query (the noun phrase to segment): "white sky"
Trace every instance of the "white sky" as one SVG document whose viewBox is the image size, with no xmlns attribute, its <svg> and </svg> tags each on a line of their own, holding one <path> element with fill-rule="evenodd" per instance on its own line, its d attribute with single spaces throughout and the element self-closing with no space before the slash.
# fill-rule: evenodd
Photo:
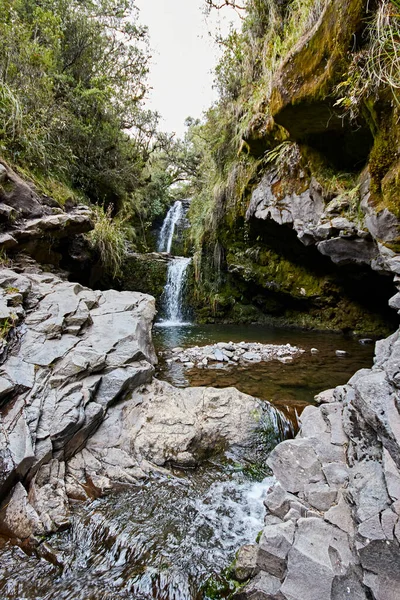
<svg viewBox="0 0 400 600">
<path fill-rule="evenodd" d="M 215 32 L 220 20 L 222 29 L 227 33 L 230 21 L 235 20 L 235 13 L 229 9 L 214 12 L 214 16 L 206 18 L 202 12 L 203 0 L 136 0 L 136 4 L 140 10 L 140 22 L 149 27 L 150 41 L 153 56 L 149 81 L 152 89 L 146 106 L 159 112 L 163 118 L 159 128 L 168 132 L 176 132 L 179 137 L 183 136 L 185 119 L 190 116 L 198 119 L 216 98 L 216 92 L 212 89 L 213 79 L 212 70 L 217 62 L 219 51 L 209 35 L 210 28 Z"/>
</svg>

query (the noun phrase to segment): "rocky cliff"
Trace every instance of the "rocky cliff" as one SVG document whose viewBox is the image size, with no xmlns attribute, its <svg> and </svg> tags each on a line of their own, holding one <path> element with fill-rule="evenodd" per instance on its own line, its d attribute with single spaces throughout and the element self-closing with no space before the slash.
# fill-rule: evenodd
<svg viewBox="0 0 400 600">
<path fill-rule="evenodd" d="M 269 318 L 284 323 L 319 328 L 383 334 L 397 326 L 397 316 L 387 308 L 387 301 L 395 294 L 398 274 L 396 265 L 399 237 L 399 136 L 397 91 L 375 79 L 370 70 L 378 44 L 376 18 L 384 31 L 398 31 L 398 16 L 389 1 L 374 6 L 359 0 L 330 0 L 323 3 L 299 3 L 287 10 L 279 3 L 272 3 L 275 13 L 265 16 L 255 3 L 245 25 L 241 50 L 253 68 L 253 82 L 242 86 L 237 94 L 221 103 L 219 120 L 226 119 L 236 135 L 229 146 L 219 140 L 213 157 L 219 176 L 210 200 L 212 219 L 204 218 L 209 228 L 197 250 L 197 271 L 195 299 L 199 316 L 202 320 L 264 321 Z M 251 49 L 258 46 L 261 56 L 258 63 Z M 208 310 L 204 303 L 211 298 L 215 310 Z M 210 114 L 210 124 L 215 126 L 216 117 Z M 199 217 L 193 211 L 193 226 Z M 380 68 L 384 69 L 384 59 L 381 54 Z M 192 207 L 201 211 L 200 203 Z M 225 161 L 219 158 L 224 150 Z"/>
</svg>

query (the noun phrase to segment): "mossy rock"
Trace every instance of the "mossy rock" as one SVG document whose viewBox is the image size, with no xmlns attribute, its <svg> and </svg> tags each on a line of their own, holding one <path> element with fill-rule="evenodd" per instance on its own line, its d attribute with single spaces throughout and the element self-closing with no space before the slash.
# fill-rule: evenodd
<svg viewBox="0 0 400 600">
<path fill-rule="evenodd" d="M 130 291 L 136 291 L 152 295 L 156 298 L 156 302 L 158 307 L 160 306 L 160 300 L 167 281 L 167 273 L 169 261 L 167 257 L 157 253 L 144 254 L 134 253 L 130 253 L 126 258 L 122 267 L 122 274 L 119 279 L 120 289 Z"/>
<path fill-rule="evenodd" d="M 270 112 L 277 122 L 289 129 L 278 115 L 282 115 L 283 111 L 289 107 L 298 108 L 301 103 L 306 108 L 311 107 L 314 112 L 314 119 L 307 119 L 307 132 L 311 134 L 314 129 L 326 128 L 328 121 L 330 127 L 339 126 L 324 118 L 329 110 L 326 102 L 326 98 L 340 74 L 345 70 L 348 59 L 347 53 L 351 45 L 354 34 L 361 28 L 367 5 L 364 0 L 329 0 L 326 5 L 319 19 L 312 29 L 305 34 L 288 54 L 275 78 L 270 101 Z M 321 115 L 315 112 L 319 101 L 323 102 L 321 106 Z M 337 120 L 341 121 L 338 115 Z"/>
</svg>

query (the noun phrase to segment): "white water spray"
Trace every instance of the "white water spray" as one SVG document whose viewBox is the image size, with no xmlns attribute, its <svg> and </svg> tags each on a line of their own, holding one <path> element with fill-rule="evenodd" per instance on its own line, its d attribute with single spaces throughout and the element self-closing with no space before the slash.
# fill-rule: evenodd
<svg viewBox="0 0 400 600">
<path fill-rule="evenodd" d="M 181 201 L 176 201 L 173 205 L 169 210 L 166 216 L 162 226 L 159 237 L 158 248 L 158 252 L 166 252 L 170 253 L 172 245 L 173 239 L 174 234 L 176 226 L 183 217 L 183 206 Z"/>
<path fill-rule="evenodd" d="M 164 292 L 163 302 L 165 309 L 165 320 L 161 324 L 164 326 L 171 326 L 184 324 L 183 322 L 182 305 L 182 300 L 187 269 L 191 261 L 191 258 L 180 257 L 176 257 L 169 262 L 167 277 L 167 283 Z"/>
</svg>

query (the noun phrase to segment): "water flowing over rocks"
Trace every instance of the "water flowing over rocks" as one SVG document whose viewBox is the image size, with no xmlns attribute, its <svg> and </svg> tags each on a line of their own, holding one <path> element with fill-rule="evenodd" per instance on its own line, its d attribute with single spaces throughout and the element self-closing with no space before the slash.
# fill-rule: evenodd
<svg viewBox="0 0 400 600">
<path fill-rule="evenodd" d="M 234 343 L 217 342 L 219 343 L 203 346 L 197 346 L 184 349 L 178 347 L 164 352 L 167 361 L 181 362 L 187 368 L 192 368 L 196 366 L 199 368 L 222 368 L 227 366 L 231 366 L 268 361 L 273 360 L 278 360 L 283 363 L 290 362 L 296 357 L 304 353 L 304 350 L 289 344 L 281 345 L 254 343 L 244 342 Z"/>
<path fill-rule="evenodd" d="M 400 331 L 377 343 L 374 367 L 357 372 L 347 384 L 319 395 L 320 407 L 308 406 L 301 415 L 301 430 L 295 439 L 282 442 L 271 453 L 268 462 L 276 478 L 276 483 L 270 488 L 264 501 L 267 512 L 264 529 L 258 545 L 249 552 L 239 554 L 237 567 L 239 579 L 244 569 L 248 575 L 259 573 L 234 597 L 242 600 L 259 597 L 274 600 L 332 600 L 355 599 L 396 600 L 400 598 L 400 507 L 400 420 L 398 403 Z"/>
<path fill-rule="evenodd" d="M 0 529 L 18 538 L 27 538 L 31 535 L 54 531 L 68 523 L 68 503 L 64 478 L 66 461 L 83 447 L 105 417 L 110 406 L 135 388 L 152 380 L 156 358 L 151 339 L 151 326 L 155 313 L 154 298 L 135 292 L 93 291 L 80 285 L 64 281 L 57 276 L 39 271 L 22 275 L 10 269 L 1 269 L 0 275 L 1 321 L 4 328 L 13 327 L 8 345 L 3 344 L 3 363 L 0 369 L 1 385 L 0 442 L 0 498 L 4 500 L 6 508 L 0 520 Z"/>
</svg>

